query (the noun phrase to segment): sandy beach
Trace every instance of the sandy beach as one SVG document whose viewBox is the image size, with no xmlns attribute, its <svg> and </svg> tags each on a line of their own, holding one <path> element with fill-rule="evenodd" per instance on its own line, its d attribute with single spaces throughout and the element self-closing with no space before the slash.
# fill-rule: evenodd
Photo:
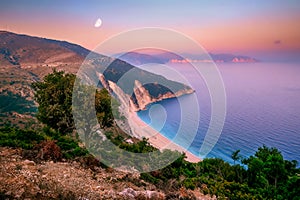
<svg viewBox="0 0 300 200">
<path fill-rule="evenodd" d="M 176 150 L 180 152 L 184 152 L 186 155 L 186 160 L 190 162 L 195 163 L 201 161 L 201 159 L 180 146 L 174 143 L 144 122 L 139 118 L 136 112 L 132 111 L 128 113 L 128 122 L 132 130 L 132 131 L 136 136 L 148 138 L 151 145 L 161 150 L 165 149 Z"/>
</svg>

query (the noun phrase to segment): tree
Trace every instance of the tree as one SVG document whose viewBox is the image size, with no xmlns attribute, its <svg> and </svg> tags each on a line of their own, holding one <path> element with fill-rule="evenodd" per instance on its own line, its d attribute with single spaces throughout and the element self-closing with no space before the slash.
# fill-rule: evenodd
<svg viewBox="0 0 300 200">
<path fill-rule="evenodd" d="M 281 153 L 278 149 L 274 148 L 270 148 L 263 146 L 258 149 L 254 156 L 251 156 L 243 161 L 248 167 L 247 173 L 248 179 L 248 185 L 251 187 L 261 191 L 260 193 L 265 197 L 271 198 L 282 199 L 282 195 L 285 196 L 290 193 L 286 189 L 290 187 L 289 183 L 297 177 L 297 170 L 296 168 L 297 162 L 293 161 L 288 161 L 284 160 Z"/>
<path fill-rule="evenodd" d="M 72 132 L 74 128 L 74 122 L 72 116 L 72 97 L 73 87 L 75 79 L 75 75 L 71 74 L 67 74 L 54 70 L 53 73 L 49 74 L 45 76 L 42 82 L 37 82 L 32 85 L 35 91 L 35 99 L 39 105 L 38 107 L 37 118 L 38 120 L 52 128 L 62 133 Z"/>
<path fill-rule="evenodd" d="M 269 155 L 266 162 L 265 163 L 265 167 L 264 171 L 266 174 L 267 179 L 274 184 L 274 187 L 277 188 L 278 179 L 287 179 L 287 173 L 285 167 L 285 163 L 283 158 L 281 154 L 279 153 L 277 154 L 273 154 Z"/>
<path fill-rule="evenodd" d="M 233 152 L 231 156 L 231 157 L 234 161 L 234 164 L 235 166 L 235 162 L 239 160 L 240 160 L 241 156 L 239 155 L 240 151 L 241 150 L 237 150 Z"/>
<path fill-rule="evenodd" d="M 59 72 L 55 70 L 52 73 L 45 76 L 42 82 L 37 82 L 32 85 L 35 91 L 35 98 L 38 104 L 39 103 L 37 116 L 38 120 L 63 134 L 72 132 L 75 128 L 72 110 L 74 107 L 72 103 L 73 88 L 76 77 L 75 75 L 66 73 L 66 74 L 62 71 Z M 91 105 L 95 106 L 95 110 L 97 118 L 102 128 L 104 127 L 111 126 L 113 122 L 113 116 L 111 108 L 111 98 L 107 90 L 105 89 L 100 90 L 92 86 L 83 86 L 86 87 L 82 91 L 92 90 L 96 91 L 95 96 L 87 95 L 83 92 L 80 95 L 76 94 L 80 101 L 80 105 L 79 109 L 90 108 Z M 84 123 L 88 125 L 90 130 L 95 124 L 88 124 L 89 117 L 92 113 L 87 113 L 81 112 L 85 114 L 81 117 Z M 84 126 L 87 128 L 87 125 Z M 94 101 L 94 103 L 90 102 Z"/>
<path fill-rule="evenodd" d="M 113 123 L 113 115 L 111 105 L 112 100 L 111 97 L 106 89 L 103 89 L 99 91 L 96 91 L 95 98 L 95 108 L 97 113 L 97 117 L 102 128 L 106 127 L 110 127 Z"/>
</svg>

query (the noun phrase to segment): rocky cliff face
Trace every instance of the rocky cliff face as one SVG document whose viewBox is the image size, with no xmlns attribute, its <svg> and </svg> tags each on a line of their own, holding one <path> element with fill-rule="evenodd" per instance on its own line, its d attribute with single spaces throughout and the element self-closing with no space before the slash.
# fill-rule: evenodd
<svg viewBox="0 0 300 200">
<path fill-rule="evenodd" d="M 135 100 L 132 96 L 131 98 L 132 104 L 135 105 L 135 109 L 133 110 L 137 111 L 140 110 L 144 110 L 149 104 L 155 102 L 154 98 L 151 97 L 148 90 L 147 91 L 138 80 L 135 80 L 134 88 L 134 92 Z"/>
<path fill-rule="evenodd" d="M 112 81 L 106 80 L 103 74 L 98 73 L 98 76 L 101 83 L 103 87 L 107 89 L 109 91 L 114 93 L 118 98 L 121 102 L 121 106 L 122 105 L 128 106 L 129 110 L 137 112 L 138 111 L 147 109 L 147 106 L 153 103 L 161 101 L 165 99 L 168 99 L 182 96 L 183 95 L 190 94 L 194 92 L 193 88 L 188 87 L 184 87 L 184 88 L 179 90 L 174 93 L 169 91 L 165 93 L 159 94 L 158 96 L 154 97 L 149 90 L 145 88 L 140 81 L 136 80 L 134 82 L 133 94 L 126 94 L 117 84 Z"/>
<path fill-rule="evenodd" d="M 130 100 L 131 100 L 133 105 L 134 105 L 133 109 L 134 111 L 145 110 L 149 104 L 161 101 L 165 99 L 168 99 L 182 96 L 183 95 L 190 94 L 194 92 L 194 90 L 190 88 L 186 88 L 179 90 L 174 93 L 173 93 L 169 91 L 165 93 L 161 94 L 156 97 L 150 95 L 149 91 L 137 80 L 135 80 L 134 97 L 131 97 Z"/>
<path fill-rule="evenodd" d="M 80 46 L 63 41 L 59 41 L 0 31 L 0 109 L 1 113 L 6 113 L 0 117 L 0 125 L 4 122 L 11 118 L 8 114 L 15 112 L 28 115 L 29 120 L 34 116 L 37 108 L 33 98 L 34 92 L 31 86 L 33 82 L 40 81 L 54 69 L 58 71 L 64 71 L 67 73 L 77 74 L 79 68 L 83 65 L 88 68 L 86 73 L 82 74 L 85 80 L 100 80 L 101 84 L 112 93 L 123 93 L 132 110 L 137 111 L 145 109 L 150 104 L 165 99 L 192 93 L 192 89 L 184 84 L 169 80 L 164 77 L 141 69 L 121 60 L 94 53 Z M 117 92 L 111 88 L 114 88 L 112 83 L 116 83 L 120 90 Z M 99 71 L 99 77 L 88 73 L 92 71 Z"/>
</svg>

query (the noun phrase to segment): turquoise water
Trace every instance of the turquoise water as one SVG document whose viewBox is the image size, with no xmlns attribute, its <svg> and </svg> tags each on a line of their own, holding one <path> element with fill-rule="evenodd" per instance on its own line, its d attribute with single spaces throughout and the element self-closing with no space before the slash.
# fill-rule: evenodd
<svg viewBox="0 0 300 200">
<path fill-rule="evenodd" d="M 231 155 L 233 151 L 240 149 L 243 156 L 246 157 L 253 154 L 258 148 L 264 144 L 270 147 L 276 147 L 281 151 L 285 159 L 300 161 L 300 64 L 296 63 L 260 63 L 238 64 L 219 64 L 218 67 L 223 79 L 227 98 L 227 114 L 221 135 L 217 143 L 206 157 L 218 157 L 232 163 Z M 179 64 L 174 67 L 189 80 L 192 87 L 196 90 L 196 94 L 182 96 L 178 99 L 169 99 L 150 105 L 148 110 L 137 112 L 140 118 L 162 134 L 187 149 L 194 154 L 199 156 L 199 151 L 209 126 L 211 115 L 211 106 L 209 93 L 203 80 L 199 79 L 199 77 L 182 64 Z M 198 124 L 196 136 L 192 140 L 192 144 L 185 144 L 191 138 L 190 131 L 187 126 L 183 130 L 184 134 L 176 135 L 183 121 L 181 117 L 182 113 L 181 107 L 185 108 L 184 112 L 187 113 L 185 117 L 184 123 Z M 198 100 L 200 118 L 196 122 L 193 115 L 196 108 L 188 106 L 194 105 L 195 96 Z"/>
</svg>

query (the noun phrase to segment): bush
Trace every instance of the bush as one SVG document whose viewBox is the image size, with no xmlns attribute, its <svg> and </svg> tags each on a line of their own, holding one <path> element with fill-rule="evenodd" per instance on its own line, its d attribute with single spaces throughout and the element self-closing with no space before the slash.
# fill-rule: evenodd
<svg viewBox="0 0 300 200">
<path fill-rule="evenodd" d="M 158 179 L 154 177 L 148 173 L 141 173 L 140 178 L 146 181 L 151 183 L 156 184 L 158 183 L 159 179 Z"/>
<path fill-rule="evenodd" d="M 24 130 L 11 127 L 3 127 L 5 128 L 0 128 L 0 146 L 19 147 L 25 149 L 31 149 L 37 144 L 46 138 L 41 134 L 34 132 L 36 131 L 30 130 Z"/>
<path fill-rule="evenodd" d="M 88 154 L 88 151 L 84 148 L 79 147 L 78 142 L 73 139 L 69 136 L 61 136 L 59 135 L 54 138 L 57 140 L 57 145 L 61 148 L 63 153 L 63 157 L 67 159 L 72 159 L 77 157 L 84 156 Z"/>
<path fill-rule="evenodd" d="M 56 144 L 56 141 L 50 140 L 48 141 L 44 141 L 40 143 L 37 147 L 39 150 L 39 154 L 38 152 L 37 158 L 43 160 L 50 160 L 57 161 L 61 160 L 62 156 L 61 148 Z"/>
<path fill-rule="evenodd" d="M 188 189 L 194 190 L 196 187 L 196 181 L 194 179 L 190 178 L 186 178 L 183 182 L 183 186 Z"/>
<path fill-rule="evenodd" d="M 79 163 L 80 162 L 83 167 L 89 168 L 93 170 L 95 170 L 96 167 L 102 167 L 102 166 L 99 160 L 97 159 L 93 156 L 89 154 L 90 155 L 87 155 L 80 157 L 76 159 Z"/>
</svg>

